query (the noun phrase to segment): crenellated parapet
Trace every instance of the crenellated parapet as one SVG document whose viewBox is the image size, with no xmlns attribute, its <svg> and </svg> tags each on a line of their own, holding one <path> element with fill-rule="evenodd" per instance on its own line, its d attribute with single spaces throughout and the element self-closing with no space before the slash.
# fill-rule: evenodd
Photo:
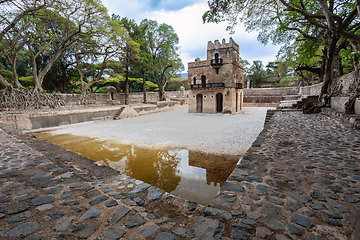
<svg viewBox="0 0 360 240">
<path fill-rule="evenodd" d="M 239 45 L 230 37 L 228 44 L 224 38 L 220 44 L 220 42 L 219 40 L 215 40 L 214 43 L 211 41 L 208 42 L 207 50 L 210 51 L 219 49 L 232 48 L 237 52 L 239 53 Z"/>
</svg>

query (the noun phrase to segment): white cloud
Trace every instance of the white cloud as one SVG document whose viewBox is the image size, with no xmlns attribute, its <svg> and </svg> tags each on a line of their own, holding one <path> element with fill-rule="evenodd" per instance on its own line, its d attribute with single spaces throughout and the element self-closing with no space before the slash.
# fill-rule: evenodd
<svg viewBox="0 0 360 240">
<path fill-rule="evenodd" d="M 164 9 L 171 9 L 171 6 L 176 4 L 180 0 L 165 0 L 160 2 L 157 9 L 151 9 L 151 4 L 150 0 L 137 0 L 127 1 L 103 0 L 104 5 L 109 9 L 110 14 L 113 13 L 120 15 L 122 17 L 127 17 L 131 19 L 135 19 L 138 23 L 145 18 L 157 20 L 159 24 L 166 23 L 172 26 L 179 37 L 180 41 L 180 56 L 187 72 L 187 63 L 193 61 L 198 57 L 202 59 L 206 59 L 206 49 L 208 41 L 221 40 L 225 38 L 227 42 L 231 36 L 240 46 L 240 56 L 251 63 L 255 60 L 262 60 L 265 66 L 269 61 L 274 61 L 279 47 L 270 45 L 264 46 L 257 41 L 257 33 L 253 32 L 249 33 L 241 26 L 236 27 L 235 34 L 231 35 L 226 30 L 227 23 L 224 22 L 217 24 L 212 23 L 202 24 L 202 15 L 208 9 L 207 2 L 192 4 L 178 10 L 169 11 Z"/>
</svg>

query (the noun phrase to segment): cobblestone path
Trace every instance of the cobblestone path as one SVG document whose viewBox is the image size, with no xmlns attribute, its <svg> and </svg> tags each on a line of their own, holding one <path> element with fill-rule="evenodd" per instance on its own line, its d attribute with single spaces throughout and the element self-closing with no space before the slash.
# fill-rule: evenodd
<svg viewBox="0 0 360 240">
<path fill-rule="evenodd" d="M 350 239 L 359 216 L 360 202 L 360 132 L 336 120 L 321 114 L 307 115 L 296 112 L 276 112 L 273 117 L 233 172 L 213 202 L 207 207 L 172 196 L 155 187 L 120 174 L 101 176 L 93 174 L 91 170 L 82 167 L 80 162 L 65 161 L 63 156 L 54 156 L 34 146 L 29 136 L 0 129 L 0 239 L 155 239 L 159 240 L 184 239 L 272 239 L 280 240 L 293 239 L 321 240 L 326 239 Z"/>
<path fill-rule="evenodd" d="M 359 219 L 360 197 L 360 132 L 337 120 L 321 114 L 305 115 L 299 112 L 276 112 L 269 124 L 258 137 L 212 203 L 213 206 L 235 209 L 243 213 L 243 218 L 231 224 L 237 231 L 233 233 L 233 237 L 240 236 L 251 236 L 262 239 L 350 239 L 357 219 Z"/>
</svg>

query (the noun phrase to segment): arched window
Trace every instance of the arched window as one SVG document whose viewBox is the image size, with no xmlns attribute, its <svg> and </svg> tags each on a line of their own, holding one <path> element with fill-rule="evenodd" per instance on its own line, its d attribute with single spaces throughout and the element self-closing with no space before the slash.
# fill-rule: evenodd
<svg viewBox="0 0 360 240">
<path fill-rule="evenodd" d="M 201 77 L 201 83 L 203 86 L 204 88 L 206 85 L 206 77 L 207 76 L 203 75 Z"/>
<path fill-rule="evenodd" d="M 219 54 L 217 53 L 215 53 L 214 57 L 215 55 L 215 63 L 219 63 Z"/>
</svg>

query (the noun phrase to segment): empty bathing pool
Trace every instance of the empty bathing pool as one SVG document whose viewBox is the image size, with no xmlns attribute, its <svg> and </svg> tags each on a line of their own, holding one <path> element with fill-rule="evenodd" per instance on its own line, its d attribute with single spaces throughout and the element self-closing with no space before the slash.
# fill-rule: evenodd
<svg viewBox="0 0 360 240">
<path fill-rule="evenodd" d="M 186 109 L 148 115 L 130 119 L 125 119 L 113 121 L 90 122 L 70 125 L 39 132 L 35 134 L 38 138 L 47 140 L 91 159 L 101 164 L 114 168 L 134 179 L 141 180 L 175 195 L 201 204 L 206 205 L 213 199 L 242 156 L 250 146 L 262 129 L 267 108 L 247 108 L 242 114 L 234 115 L 212 114 L 188 114 Z"/>
</svg>

